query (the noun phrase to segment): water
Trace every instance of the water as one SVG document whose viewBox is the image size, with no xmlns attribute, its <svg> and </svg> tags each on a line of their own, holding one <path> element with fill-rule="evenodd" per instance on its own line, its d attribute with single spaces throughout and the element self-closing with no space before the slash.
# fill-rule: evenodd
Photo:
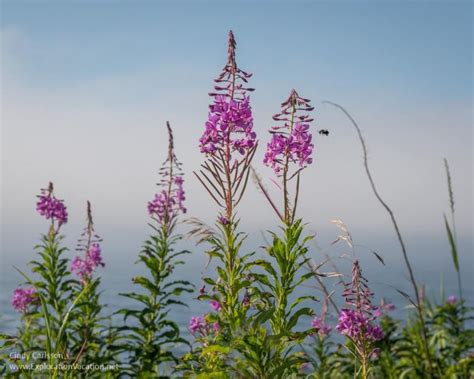
<svg viewBox="0 0 474 379">
<path fill-rule="evenodd" d="M 395 289 L 412 293 L 400 251 L 395 239 L 388 237 L 371 238 L 371 248 L 378 247 L 377 252 L 383 256 L 386 264 L 382 265 L 366 247 L 356 246 L 356 252 L 360 259 L 364 275 L 368 278 L 372 289 L 376 296 L 376 302 L 383 297 L 397 304 L 397 317 L 407 317 L 405 307 L 409 304 Z M 418 236 L 406 239 L 418 282 L 425 284 L 427 295 L 438 299 L 442 281 L 446 295 L 458 293 L 457 282 L 447 244 L 444 238 L 427 238 Z M 103 249 L 107 268 L 99 270 L 102 278 L 103 300 L 107 305 L 106 313 L 112 313 L 121 308 L 133 307 L 137 305 L 131 300 L 117 295 L 122 292 L 137 291 L 137 287 L 131 283 L 131 278 L 137 275 L 147 275 L 142 265 L 133 265 L 136 258 L 131 247 L 119 251 L 118 246 L 108 245 L 108 250 Z M 3 255 L 0 283 L 0 332 L 13 333 L 19 321 L 19 315 L 12 309 L 10 302 L 12 291 L 22 280 L 18 273 L 11 269 L 12 264 L 27 269 L 26 262 L 35 256 L 33 252 L 20 254 L 10 250 L 8 255 Z M 187 262 L 175 271 L 175 278 L 188 280 L 195 284 L 197 290 L 202 284 L 201 279 L 203 275 L 215 276 L 212 263 L 206 268 L 208 262 L 204 250 L 204 246 L 195 247 L 190 240 L 183 243 L 182 247 L 193 250 L 193 254 L 186 258 Z M 330 247 L 330 240 L 325 241 L 318 237 L 317 243 L 311 245 L 311 255 L 318 263 L 325 260 L 324 254 L 329 254 L 341 272 L 350 276 L 350 261 L 339 256 L 349 253 L 350 249 L 341 243 Z M 195 299 L 196 294 L 183 294 L 182 299 L 190 308 L 175 307 L 170 315 L 179 325 L 185 337 L 189 336 L 187 326 L 191 316 L 203 314 L 211 311 L 209 304 Z M 463 272 L 464 294 L 468 304 L 473 305 L 474 296 L 473 281 L 470 273 L 473 266 L 472 242 L 469 238 L 459 241 L 460 259 Z M 300 288 L 298 294 L 323 296 L 315 281 L 310 280 Z M 247 246 L 252 247 L 263 255 L 263 251 L 260 247 L 264 242 L 259 231 L 251 234 Z M 340 286 L 337 278 L 326 278 L 325 283 L 329 290 L 336 290 L 335 299 L 340 303 Z M 320 270 L 325 272 L 334 270 L 328 264 Z M 316 312 L 320 311 L 321 303 L 313 305 Z M 330 321 L 335 322 L 335 315 L 331 315 Z M 321 246 L 329 247 L 324 250 Z"/>
</svg>

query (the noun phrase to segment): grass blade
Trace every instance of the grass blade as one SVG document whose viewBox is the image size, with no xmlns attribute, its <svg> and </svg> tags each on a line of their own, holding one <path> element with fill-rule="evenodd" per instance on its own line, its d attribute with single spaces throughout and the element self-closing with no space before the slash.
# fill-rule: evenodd
<svg viewBox="0 0 474 379">
<path fill-rule="evenodd" d="M 454 266 L 457 272 L 459 272 L 460 271 L 459 266 L 459 262 L 458 257 L 457 248 L 453 233 L 452 232 L 445 214 L 444 219 L 447 232 L 449 241 L 451 248 L 451 253 L 453 260 Z"/>
</svg>

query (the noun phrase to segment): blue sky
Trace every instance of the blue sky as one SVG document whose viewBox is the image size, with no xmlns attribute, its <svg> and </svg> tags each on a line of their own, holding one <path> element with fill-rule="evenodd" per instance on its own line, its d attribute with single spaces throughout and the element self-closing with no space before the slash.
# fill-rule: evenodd
<svg viewBox="0 0 474 379">
<path fill-rule="evenodd" d="M 2 29 L 23 33 L 28 43 L 20 58 L 23 78 L 29 85 L 59 88 L 87 80 L 161 69 L 188 74 L 194 69 L 212 74 L 222 65 L 222 40 L 228 30 L 233 29 L 245 48 L 240 51 L 240 60 L 249 65 L 259 79 L 278 79 L 282 86 L 301 84 L 314 79 L 341 91 L 362 84 L 365 92 L 383 89 L 403 95 L 408 82 L 417 83 L 409 95 L 422 97 L 426 101 L 465 101 L 470 97 L 472 82 L 470 78 L 472 58 L 468 51 L 472 48 L 471 24 L 472 16 L 470 2 L 323 2 L 311 1 L 290 3 L 264 1 L 257 4 L 248 1 L 222 2 L 197 1 L 191 2 L 149 2 L 75 1 L 63 2 L 41 1 L 3 1 Z M 201 83 L 188 83 L 195 87 Z"/>
<path fill-rule="evenodd" d="M 316 127 L 331 130 L 330 138 L 316 137 L 315 164 L 305 172 L 301 213 L 318 231 L 329 227 L 328 220 L 338 217 L 369 239 L 371 233 L 392 233 L 385 213 L 375 203 L 362 168 L 360 147 L 346 119 L 320 101 L 328 99 L 344 105 L 361 124 L 369 145 L 370 161 L 381 192 L 392 205 L 406 231 L 414 235 L 444 235 L 442 216 L 447 204 L 442 158 L 447 156 L 453 169 L 459 233 L 466 238 L 472 235 L 472 2 L 352 1 L 316 2 L 226 1 L 212 2 L 12 1 L 3 1 L 2 6 L 2 226 L 7 244 L 25 228 L 38 233 L 43 223 L 34 212 L 34 196 L 50 179 L 56 182 L 58 194 L 69 203 L 72 228 L 80 228 L 87 198 L 94 204 L 99 222 L 112 234 L 125 230 L 142 230 L 147 221 L 145 204 L 153 195 L 156 173 L 166 151 L 165 120 L 170 120 L 175 129 L 178 153 L 188 173 L 198 168 L 201 157 L 196 146 L 206 117 L 212 81 L 226 61 L 226 33 L 232 28 L 237 38 L 237 60 L 241 67 L 255 74 L 251 84 L 257 89 L 252 98 L 256 129 L 262 141 L 257 158 L 260 162 L 272 116 L 293 87 L 316 105 Z M 240 212 L 248 228 L 261 228 L 276 220 L 255 189 L 251 187 Z M 189 214 L 210 221 L 216 212 L 192 175 L 187 176 Z M 257 169 L 267 180 L 273 173 L 257 162 Z"/>
</svg>

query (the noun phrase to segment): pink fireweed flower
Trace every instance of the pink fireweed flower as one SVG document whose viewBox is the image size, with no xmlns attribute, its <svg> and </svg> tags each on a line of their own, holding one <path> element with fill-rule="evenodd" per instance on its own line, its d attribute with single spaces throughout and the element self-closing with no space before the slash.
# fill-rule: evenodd
<svg viewBox="0 0 474 379">
<path fill-rule="evenodd" d="M 209 322 L 206 318 L 206 314 L 201 316 L 192 316 L 188 326 L 190 331 L 194 334 L 198 333 L 203 336 L 206 336 L 214 333 L 214 334 L 219 332 L 221 328 L 219 322 Z"/>
<path fill-rule="evenodd" d="M 315 316 L 311 322 L 311 326 L 316 330 L 319 336 L 323 338 L 329 335 L 329 334 L 332 330 L 332 327 L 326 324 L 324 320 L 321 317 Z"/>
<path fill-rule="evenodd" d="M 173 180 L 170 190 L 163 190 L 155 195 L 154 199 L 148 203 L 148 211 L 151 216 L 157 218 L 160 223 L 163 223 L 166 219 L 171 220 L 175 218 L 180 213 L 186 214 L 187 210 L 184 206 L 185 194 L 183 187 L 184 180 L 180 175 Z"/>
<path fill-rule="evenodd" d="M 192 316 L 189 324 L 189 328 L 192 333 L 194 333 L 205 330 L 206 324 L 203 316 Z"/>
<path fill-rule="evenodd" d="M 381 327 L 375 323 L 376 316 L 374 312 L 377 308 L 373 306 L 371 301 L 373 294 L 369 289 L 367 280 L 363 275 L 358 260 L 354 259 L 352 266 L 352 278 L 350 282 L 344 284 L 345 288 L 343 293 L 346 303 L 349 307 L 343 308 L 340 312 L 336 328 L 340 333 L 348 338 L 354 345 L 358 358 L 360 362 L 367 362 L 371 356 L 375 342 L 381 340 L 384 336 Z"/>
<path fill-rule="evenodd" d="M 380 326 L 371 324 L 369 319 L 362 313 L 349 309 L 342 309 L 340 313 L 338 323 L 336 328 L 340 333 L 353 339 L 365 338 L 367 340 L 377 341 L 383 338 L 383 332 Z"/>
<path fill-rule="evenodd" d="M 254 147 L 256 142 L 256 134 L 253 130 L 253 118 L 248 96 L 243 98 L 242 102 L 225 96 L 219 95 L 214 98 L 214 104 L 210 105 L 210 110 L 203 134 L 199 141 L 201 152 L 211 155 L 224 152 L 228 146 L 231 153 L 236 151 L 243 155 L 250 149 Z"/>
<path fill-rule="evenodd" d="M 366 333 L 366 338 L 370 340 L 371 339 L 378 341 L 382 339 L 383 339 L 384 335 L 382 328 L 378 325 L 374 325 L 369 323 L 367 326 Z"/>
<path fill-rule="evenodd" d="M 394 311 L 396 308 L 395 304 L 391 303 L 387 303 L 386 305 L 385 303 L 385 310 L 388 311 Z"/>
<path fill-rule="evenodd" d="M 171 214 L 174 203 L 174 199 L 170 198 L 165 190 L 160 193 L 155 194 L 153 201 L 148 202 L 148 206 L 147 206 L 150 216 L 155 216 L 161 223 L 164 219 L 166 215 Z"/>
<path fill-rule="evenodd" d="M 174 150 L 174 137 L 169 123 L 167 121 L 167 127 L 169 138 L 168 155 L 161 168 L 159 174 L 161 178 L 158 184 L 160 190 L 155 194 L 153 199 L 147 203 L 147 208 L 149 215 L 155 219 L 160 224 L 168 229 L 172 228 L 177 217 L 181 214 L 185 214 L 187 210 L 184 205 L 184 201 L 186 200 L 184 188 L 183 189 L 184 179 L 182 175 L 181 165 L 176 156 Z"/>
<path fill-rule="evenodd" d="M 450 295 L 450 297 L 449 295 L 446 301 L 448 304 L 452 304 L 452 305 L 457 303 L 458 302 L 458 298 L 454 295 Z"/>
<path fill-rule="evenodd" d="M 219 302 L 215 300 L 211 300 L 210 303 L 211 307 L 215 310 L 214 311 L 218 312 L 220 311 L 222 307 L 220 303 Z"/>
<path fill-rule="evenodd" d="M 396 307 L 393 303 L 387 302 L 386 302 L 384 298 L 382 298 L 380 304 L 380 306 L 375 309 L 373 314 L 374 314 L 375 317 L 381 317 L 382 315 L 395 310 L 397 308 Z"/>
<path fill-rule="evenodd" d="M 236 43 L 232 31 L 230 31 L 228 37 L 228 55 L 227 62 L 219 75 L 215 80 L 216 84 L 214 88 L 216 92 L 208 94 L 213 98 L 213 104 L 209 105 L 209 111 L 208 118 L 205 124 L 205 129 L 203 134 L 199 141 L 201 152 L 211 156 L 217 156 L 221 154 L 229 155 L 237 151 L 241 156 L 246 154 L 256 146 L 256 134 L 253 130 L 253 119 L 248 92 L 252 92 L 255 89 L 247 87 L 248 79 L 253 75 L 240 69 L 237 65 L 235 55 L 235 51 Z"/>
<path fill-rule="evenodd" d="M 381 317 L 383 314 L 383 309 L 379 307 L 380 308 L 376 308 L 373 313 L 375 317 Z"/>
<path fill-rule="evenodd" d="M 224 225 L 224 226 L 229 224 L 229 220 L 224 216 L 223 217 L 222 215 L 218 217 L 218 221 L 223 225 Z"/>
<path fill-rule="evenodd" d="M 185 196 L 185 192 L 183 188 L 184 179 L 182 176 L 178 176 L 174 178 L 174 183 L 176 187 L 175 190 L 175 199 L 177 207 L 178 208 L 180 212 L 184 213 L 188 212 L 184 205 L 184 202 L 186 198 Z"/>
<path fill-rule="evenodd" d="M 100 245 L 97 243 L 93 243 L 87 252 L 84 259 L 77 256 L 73 259 L 71 266 L 71 271 L 74 273 L 83 281 L 91 278 L 93 272 L 96 268 L 100 266 L 105 267 L 105 264 L 102 259 Z"/>
<path fill-rule="evenodd" d="M 92 265 L 85 259 L 83 259 L 78 256 L 77 256 L 73 258 L 71 265 L 71 271 L 77 275 L 82 280 L 83 280 L 90 277 L 93 271 Z"/>
<path fill-rule="evenodd" d="M 338 323 L 336 328 L 341 334 L 349 337 L 354 338 L 358 337 L 360 332 L 366 327 L 368 320 L 362 314 L 357 312 L 350 309 L 342 309 L 339 315 Z"/>
<path fill-rule="evenodd" d="M 53 222 L 58 220 L 59 226 L 68 222 L 68 214 L 67 209 L 62 200 L 58 200 L 54 195 L 53 184 L 49 183 L 48 189 L 41 189 L 41 193 L 38 197 L 38 201 L 36 205 L 36 209 L 40 215 L 44 217 L 49 220 L 50 218 Z"/>
<path fill-rule="evenodd" d="M 373 360 L 377 360 L 379 357 L 381 352 L 380 348 L 376 348 L 371 352 L 370 357 Z"/>
<path fill-rule="evenodd" d="M 283 122 L 283 125 L 273 126 L 270 130 L 271 138 L 264 156 L 264 164 L 272 168 L 277 175 L 282 174 L 282 170 L 288 170 L 290 163 L 295 164 L 297 170 L 301 169 L 312 163 L 312 156 L 314 145 L 312 142 L 312 135 L 309 130 L 312 120 L 308 114 L 299 114 L 299 111 L 311 111 L 314 109 L 310 104 L 310 100 L 301 98 L 293 88 L 290 94 L 289 98 L 283 103 L 281 112 L 273 116 L 273 120 Z"/>
<path fill-rule="evenodd" d="M 311 157 L 314 146 L 312 143 L 312 135 L 308 132 L 309 124 L 303 124 L 297 123 L 289 135 L 278 134 L 274 133 L 272 136 L 271 140 L 267 145 L 267 150 L 264 157 L 264 164 L 273 168 L 275 173 L 279 174 L 283 167 L 286 158 L 288 158 L 288 162 L 297 164 L 301 169 L 312 163 Z"/>
<path fill-rule="evenodd" d="M 14 291 L 11 303 L 14 309 L 20 312 L 26 312 L 29 305 L 33 303 L 37 300 L 35 287 L 24 288 L 18 287 Z"/>
<path fill-rule="evenodd" d="M 86 257 L 94 268 L 100 266 L 105 266 L 105 265 L 102 260 L 101 253 L 101 249 L 99 244 L 95 243 L 94 245 L 93 243 L 86 256 Z"/>
<path fill-rule="evenodd" d="M 75 273 L 80 279 L 82 283 L 91 278 L 93 273 L 97 267 L 102 266 L 104 268 L 105 264 L 102 259 L 100 243 L 102 241 L 99 236 L 95 232 L 90 201 L 87 201 L 87 224 L 78 242 L 77 251 L 86 253 L 82 256 L 75 256 L 71 263 L 71 272 Z"/>
<path fill-rule="evenodd" d="M 237 65 L 235 52 L 236 44 L 232 30 L 228 36 L 228 55 L 226 64 L 219 75 L 215 80 L 215 92 L 209 93 L 212 98 L 205 127 L 199 142 L 200 150 L 207 156 L 199 171 L 194 173 L 218 206 L 225 209 L 225 218 L 219 218 L 220 223 L 225 226 L 233 223 L 233 211 L 242 198 L 247 184 L 251 162 L 255 153 L 258 142 L 256 133 L 253 129 L 253 118 L 249 94 L 254 89 L 247 87 L 248 80 L 252 75 L 242 70 Z"/>
</svg>

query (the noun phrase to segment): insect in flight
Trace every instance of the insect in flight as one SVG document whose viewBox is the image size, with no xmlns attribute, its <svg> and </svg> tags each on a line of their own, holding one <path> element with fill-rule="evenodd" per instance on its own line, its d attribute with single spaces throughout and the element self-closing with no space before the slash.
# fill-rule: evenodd
<svg viewBox="0 0 474 379">
<path fill-rule="evenodd" d="M 325 129 L 321 129 L 320 131 L 319 129 L 319 134 L 322 135 L 329 136 L 329 131 Z"/>
</svg>

